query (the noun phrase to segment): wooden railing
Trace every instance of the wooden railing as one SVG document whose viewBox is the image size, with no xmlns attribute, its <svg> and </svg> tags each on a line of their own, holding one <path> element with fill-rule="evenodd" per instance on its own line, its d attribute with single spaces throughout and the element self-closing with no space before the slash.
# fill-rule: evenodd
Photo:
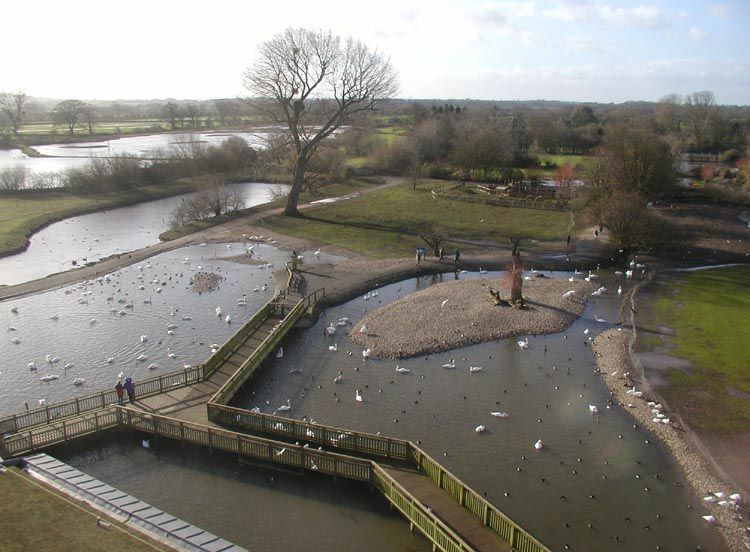
<svg viewBox="0 0 750 552">
<path fill-rule="evenodd" d="M 75 416 L 105 408 L 118 402 L 116 391 L 112 389 L 74 398 L 0 418 L 0 434 L 14 433 L 60 420 L 71 416 Z M 204 376 L 203 366 L 198 366 L 161 375 L 156 377 L 134 382 L 136 397 L 143 398 L 159 394 L 166 390 L 187 386 L 199 382 Z"/>
<path fill-rule="evenodd" d="M 332 452 L 322 451 L 227 430 L 184 421 L 164 416 L 151 414 L 123 407 L 117 407 L 120 411 L 121 425 L 126 428 L 135 429 L 179 440 L 239 454 L 257 459 L 360 481 L 370 481 L 372 466 L 370 461 Z"/>
<path fill-rule="evenodd" d="M 468 510 L 506 542 L 510 543 L 517 552 L 549 552 L 548 548 L 503 513 L 428 455 L 420 448 L 411 443 L 411 458 L 415 465 L 462 506 Z"/>
<path fill-rule="evenodd" d="M 446 552 L 466 552 L 475 550 L 441 520 L 397 482 L 384 470 L 374 462 L 371 483 L 415 526 L 438 548 Z"/>
<path fill-rule="evenodd" d="M 546 210 L 564 211 L 568 210 L 566 205 L 557 201 L 553 202 L 547 201 L 541 198 L 528 198 L 496 197 L 476 196 L 465 194 L 438 193 L 434 192 L 431 194 L 437 199 L 443 199 L 506 207 L 523 208 Z"/>
<path fill-rule="evenodd" d="M 209 420 L 215 423 L 287 438 L 331 447 L 355 453 L 401 460 L 410 459 L 410 445 L 408 441 L 353 431 L 336 427 L 310 423 L 218 404 L 209 403 Z"/>
<path fill-rule="evenodd" d="M 4 456 L 16 456 L 54 445 L 64 443 L 83 436 L 118 427 L 119 419 L 115 406 L 109 406 L 102 409 L 50 423 L 39 428 L 20 432 L 6 437 L 0 436 L 0 453 Z"/>
</svg>

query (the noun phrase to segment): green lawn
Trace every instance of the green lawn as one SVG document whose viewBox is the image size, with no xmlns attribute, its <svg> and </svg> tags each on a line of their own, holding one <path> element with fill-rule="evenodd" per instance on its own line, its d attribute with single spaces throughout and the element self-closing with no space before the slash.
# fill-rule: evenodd
<svg viewBox="0 0 750 552">
<path fill-rule="evenodd" d="M 735 267 L 680 274 L 674 283 L 660 291 L 650 307 L 649 322 L 652 326 L 666 325 L 676 333 L 667 339 L 674 347 L 669 354 L 691 361 L 694 367 L 688 371 L 670 370 L 667 374 L 672 384 L 665 390 L 665 398 L 686 414 L 691 425 L 703 431 L 729 431 L 750 428 L 750 338 L 750 292 L 750 267 Z"/>
<path fill-rule="evenodd" d="M 166 547 L 156 548 L 129 530 L 120 530 L 118 523 L 106 528 L 97 526 L 97 514 L 91 510 L 78 507 L 40 486 L 16 469 L 12 468 L 0 476 L 0 527 L 0 550 L 7 552 L 23 552 L 31 550 L 54 552 L 107 550 L 109 552 L 148 551 L 152 552 Z"/>
<path fill-rule="evenodd" d="M 428 223 L 444 227 L 453 239 L 490 240 L 505 243 L 511 233 L 520 233 L 524 238 L 542 240 L 562 240 L 568 233 L 569 215 L 562 212 L 507 208 L 454 201 L 433 199 L 429 192 L 434 183 L 423 181 L 414 192 L 408 184 L 392 187 L 358 198 L 305 210 L 303 219 L 289 219 L 285 217 L 267 217 L 264 222 L 281 233 L 308 238 L 372 256 L 380 257 L 409 255 L 419 241 L 418 235 Z"/>
<path fill-rule="evenodd" d="M 582 155 L 554 154 L 539 154 L 539 160 L 540 164 L 550 164 L 552 163 L 558 166 L 569 164 L 574 167 L 582 162 L 587 157 Z"/>
</svg>

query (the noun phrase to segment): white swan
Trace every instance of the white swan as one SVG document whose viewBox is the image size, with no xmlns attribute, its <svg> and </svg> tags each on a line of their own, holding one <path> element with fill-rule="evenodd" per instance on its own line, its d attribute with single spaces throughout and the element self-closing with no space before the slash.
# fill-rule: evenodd
<svg viewBox="0 0 750 552">
<path fill-rule="evenodd" d="M 498 418 L 505 418 L 509 417 L 509 414 L 506 412 L 494 411 L 489 413 L 491 414 L 491 415 Z"/>
<path fill-rule="evenodd" d="M 410 371 L 409 369 L 404 367 L 396 366 L 395 371 L 402 374 L 407 373 L 411 372 Z"/>
<path fill-rule="evenodd" d="M 152 363 L 148 365 L 148 369 L 150 370 L 154 370 L 158 368 L 158 365 L 156 363 Z"/>
<path fill-rule="evenodd" d="M 538 451 L 542 449 L 543 448 L 543 444 L 541 439 L 538 439 L 536 443 L 534 444 L 534 448 Z"/>
<path fill-rule="evenodd" d="M 335 334 L 336 332 L 336 327 L 332 322 L 326 327 L 326 331 L 327 335 L 331 336 Z"/>
<path fill-rule="evenodd" d="M 284 355 L 283 347 L 279 347 L 279 348 L 276 354 L 276 358 L 282 358 Z"/>
<path fill-rule="evenodd" d="M 139 361 L 144 361 L 148 359 L 148 356 L 145 354 L 141 354 L 135 359 Z"/>
<path fill-rule="evenodd" d="M 59 315 L 57 314 L 53 314 L 55 315 L 50 316 L 50 320 L 56 321 L 59 320 Z"/>
<path fill-rule="evenodd" d="M 577 292 L 574 290 L 569 290 L 563 294 L 563 298 L 568 298 L 574 295 Z"/>
<path fill-rule="evenodd" d="M 363 398 L 362 394 L 360 390 L 356 390 L 355 395 L 355 400 L 358 402 L 363 402 Z"/>
<path fill-rule="evenodd" d="M 367 329 L 367 326 L 365 325 L 361 325 L 360 330 L 359 328 L 359 333 L 366 333 Z"/>
<path fill-rule="evenodd" d="M 443 300 L 441 304 L 441 308 L 445 306 L 445 304 L 451 299 L 446 299 L 444 300 Z"/>
<path fill-rule="evenodd" d="M 363 358 L 369 358 L 371 354 L 371 349 L 369 348 L 367 348 L 363 350 L 362 353 Z"/>
<path fill-rule="evenodd" d="M 342 374 L 338 374 L 334 379 L 333 382 L 336 383 L 340 383 L 343 379 L 343 378 Z"/>
<path fill-rule="evenodd" d="M 74 386 L 81 386 L 86 383 L 85 382 L 86 380 L 85 379 L 80 377 L 75 377 L 72 382 Z"/>
<path fill-rule="evenodd" d="M 518 346 L 522 348 L 523 349 L 527 349 L 529 345 L 529 340 L 527 336 L 525 339 L 517 342 Z"/>
<path fill-rule="evenodd" d="M 469 372 L 474 373 L 482 371 L 482 367 L 480 366 L 470 366 L 469 368 Z"/>
<path fill-rule="evenodd" d="M 277 411 L 287 411 L 291 410 L 291 406 L 290 399 L 287 399 L 287 400 L 286 404 L 282 405 L 277 408 Z"/>
<path fill-rule="evenodd" d="M 714 525 L 716 522 L 716 518 L 712 515 L 705 515 L 707 516 L 702 516 L 702 520 L 703 519 L 710 525 Z"/>
<path fill-rule="evenodd" d="M 478 433 L 482 433 L 486 431 L 486 427 L 483 425 L 479 425 L 475 428 L 475 432 Z"/>
<path fill-rule="evenodd" d="M 217 308 L 216 306 L 215 312 L 217 316 L 217 317 L 221 317 L 223 313 L 222 308 L 223 307 L 219 306 Z"/>
<path fill-rule="evenodd" d="M 479 274 L 487 274 L 488 272 L 487 270 L 480 268 L 479 269 Z"/>
<path fill-rule="evenodd" d="M 336 343 L 334 344 L 329 346 L 329 351 L 336 352 L 337 352 L 338 348 Z"/>
<path fill-rule="evenodd" d="M 585 334 L 583 335 L 587 335 L 591 332 L 590 331 L 587 327 L 586 329 L 584 329 L 583 333 Z"/>
<path fill-rule="evenodd" d="M 148 336 L 145 334 L 140 336 L 140 340 L 143 344 L 144 343 L 148 341 Z"/>
<path fill-rule="evenodd" d="M 622 286 L 620 286 L 622 285 L 618 286 L 618 290 L 617 291 L 618 295 L 622 294 Z"/>
<path fill-rule="evenodd" d="M 59 375 L 51 374 L 52 375 L 47 375 L 40 378 L 40 381 L 45 382 L 47 382 L 59 379 Z"/>
<path fill-rule="evenodd" d="M 172 359 L 176 358 L 176 354 L 172 352 L 171 352 L 167 354 L 168 358 Z"/>
<path fill-rule="evenodd" d="M 598 413 L 598 407 L 595 405 L 588 405 L 588 407 L 591 413 Z"/>
<path fill-rule="evenodd" d="M 70 369 L 74 367 L 74 363 L 67 363 L 64 365 L 64 369 Z"/>
<path fill-rule="evenodd" d="M 14 344 L 20 344 L 21 342 L 21 340 L 17 337 L 15 337 L 11 339 L 11 342 Z"/>
<path fill-rule="evenodd" d="M 27 365 L 30 370 L 36 370 L 37 368 L 37 367 L 34 361 L 31 362 L 27 364 L 29 365 Z"/>
<path fill-rule="evenodd" d="M 449 359 L 449 362 L 442 365 L 443 368 L 455 368 L 455 363 L 454 359 Z"/>
<path fill-rule="evenodd" d="M 225 323 L 230 324 L 232 321 L 232 319 L 230 315 L 226 315 L 225 319 Z"/>
</svg>

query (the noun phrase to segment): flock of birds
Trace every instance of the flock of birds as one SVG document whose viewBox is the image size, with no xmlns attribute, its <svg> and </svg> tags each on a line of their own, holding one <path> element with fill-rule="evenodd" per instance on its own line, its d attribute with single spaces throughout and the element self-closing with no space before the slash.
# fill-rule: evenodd
<svg viewBox="0 0 750 552">
<path fill-rule="evenodd" d="M 183 352 L 182 345 L 189 338 L 194 345 L 205 329 L 196 328 L 192 315 L 199 306 L 170 306 L 170 295 L 167 291 L 176 288 L 192 286 L 194 277 L 203 270 L 202 262 L 185 257 L 180 260 L 159 261 L 155 259 L 88 280 L 64 289 L 63 294 L 70 298 L 56 303 L 59 312 L 47 312 L 47 319 L 56 326 L 49 327 L 55 334 L 58 323 L 61 334 L 73 337 L 80 333 L 92 335 L 86 339 L 86 353 L 70 360 L 62 360 L 72 352 L 47 353 L 43 361 L 27 357 L 26 368 L 37 376 L 40 383 L 49 385 L 59 381 L 65 381 L 77 388 L 86 386 L 88 376 L 96 387 L 102 387 L 101 371 L 114 364 L 120 367 L 111 385 L 125 377 L 127 370 L 134 378 L 139 371 L 138 366 L 144 366 L 147 371 L 156 371 L 163 363 L 172 369 L 189 368 L 193 349 Z M 39 355 L 39 327 L 31 329 L 31 325 L 41 324 L 38 308 L 30 307 L 30 312 L 21 304 L 10 305 L 11 321 L 7 328 L 11 344 L 19 347 L 14 356 L 30 349 L 32 355 Z M 148 332 L 141 332 L 134 344 L 126 344 L 121 337 L 126 331 L 111 328 L 111 324 L 101 324 L 101 330 L 93 330 L 104 316 L 129 321 L 134 311 L 148 309 L 147 319 L 169 317 L 162 333 L 157 330 L 156 336 L 151 323 Z M 259 281 L 257 285 L 236 299 L 236 309 L 219 305 L 210 307 L 218 319 L 231 328 L 234 316 L 245 316 L 249 293 L 270 294 L 269 284 Z M 90 351 L 99 347 L 104 350 L 114 345 L 121 350 L 92 362 Z M 274 268 L 272 263 L 265 262 L 254 268 L 262 270 Z M 219 343 L 209 343 L 211 353 L 218 351 Z M 187 334 L 180 332 L 181 326 L 193 329 Z M 47 404 L 47 396 L 37 400 L 42 406 Z M 250 245 L 245 251 L 251 255 L 256 245 Z M 138 316 L 136 324 L 141 324 L 146 320 Z M 58 390 L 54 394 L 59 397 L 66 394 Z M 179 331 L 182 335 L 176 342 L 174 337 Z M 165 359 L 161 346 L 167 346 Z M 96 376 L 91 373 L 91 368 L 96 368 Z M 221 267 L 214 267 L 220 275 Z M 34 317 L 30 323 L 27 316 Z M 64 305 L 72 300 L 73 305 Z"/>
</svg>

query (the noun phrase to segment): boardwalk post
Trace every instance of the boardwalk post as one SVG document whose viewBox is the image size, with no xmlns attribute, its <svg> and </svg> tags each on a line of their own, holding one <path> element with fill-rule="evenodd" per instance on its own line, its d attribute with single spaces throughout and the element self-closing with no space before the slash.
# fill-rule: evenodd
<svg viewBox="0 0 750 552">
<path fill-rule="evenodd" d="M 180 429 L 180 441 L 182 446 L 186 445 L 185 444 L 185 437 L 184 424 L 181 420 L 179 425 Z"/>
<path fill-rule="evenodd" d="M 459 502 L 461 506 L 464 506 L 465 504 L 466 491 L 466 487 L 462 485 L 460 489 L 460 500 Z"/>
<path fill-rule="evenodd" d="M 79 398 L 75 398 L 76 412 L 76 414 L 80 414 L 80 407 Z"/>
</svg>

